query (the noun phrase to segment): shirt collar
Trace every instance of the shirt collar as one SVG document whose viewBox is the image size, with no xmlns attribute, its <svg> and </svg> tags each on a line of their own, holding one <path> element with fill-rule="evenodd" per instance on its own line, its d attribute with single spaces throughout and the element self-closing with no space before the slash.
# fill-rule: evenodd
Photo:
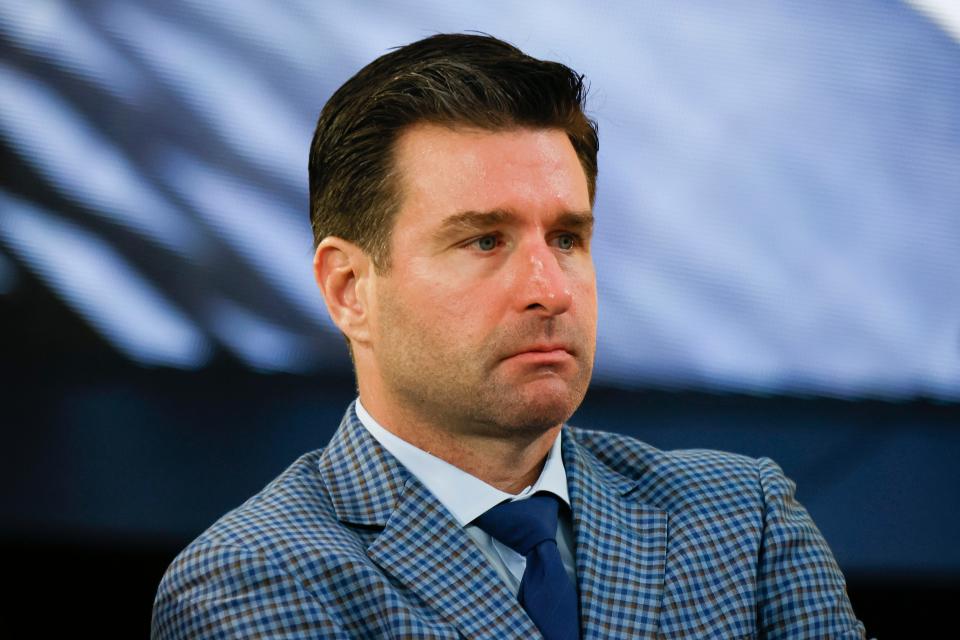
<svg viewBox="0 0 960 640">
<path fill-rule="evenodd" d="M 361 423 L 377 441 L 427 487 L 461 525 L 465 526 L 494 506 L 508 500 L 525 499 L 542 490 L 554 494 L 569 506 L 566 476 L 561 454 L 561 437 L 556 437 L 547 456 L 542 472 L 536 482 L 515 495 L 504 492 L 495 487 L 398 437 L 377 422 L 366 410 L 358 398 L 355 404 L 356 413 Z"/>
</svg>

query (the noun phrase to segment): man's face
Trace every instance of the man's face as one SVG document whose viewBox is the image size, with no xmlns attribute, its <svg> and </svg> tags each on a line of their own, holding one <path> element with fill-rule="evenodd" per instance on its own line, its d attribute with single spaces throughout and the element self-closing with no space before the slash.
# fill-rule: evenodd
<svg viewBox="0 0 960 640">
<path fill-rule="evenodd" d="M 541 431 L 565 421 L 581 403 L 590 379 L 594 356 L 597 312 L 595 275 L 590 250 L 592 216 L 586 178 L 572 146 L 563 130 L 521 128 L 497 132 L 421 124 L 401 134 L 395 150 L 402 202 L 392 230 L 389 271 L 372 275 L 371 348 L 384 388 L 410 409 L 452 430 L 501 437 Z"/>
</svg>

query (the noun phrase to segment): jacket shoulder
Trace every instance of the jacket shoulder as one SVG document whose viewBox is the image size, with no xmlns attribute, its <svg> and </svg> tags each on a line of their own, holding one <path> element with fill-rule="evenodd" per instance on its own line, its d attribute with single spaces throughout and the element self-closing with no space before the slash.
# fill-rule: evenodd
<svg viewBox="0 0 960 640">
<path fill-rule="evenodd" d="M 701 510 L 705 505 L 715 508 L 742 508 L 747 502 L 755 508 L 761 508 L 764 500 L 760 474 L 767 459 L 757 459 L 735 453 L 706 449 L 662 450 L 627 435 L 573 427 L 572 433 L 579 449 L 609 471 L 636 483 L 636 490 L 646 503 L 677 514 L 691 508 Z"/>
<path fill-rule="evenodd" d="M 221 517 L 197 538 L 194 543 L 235 545 L 257 550 L 272 546 L 292 534 L 296 539 L 298 531 L 316 530 L 317 525 L 334 518 L 332 507 L 325 497 L 316 472 L 321 450 L 304 454 L 256 494 Z"/>
<path fill-rule="evenodd" d="M 346 526 L 338 517 L 319 469 L 323 450 L 315 450 L 304 454 L 259 492 L 221 517 L 181 552 L 174 564 L 184 561 L 198 548 L 223 547 L 241 548 L 249 552 L 260 554 L 295 571 L 299 568 L 309 573 L 318 569 L 317 563 L 330 564 L 339 569 L 354 558 L 363 557 L 372 532 L 361 528 Z"/>
<path fill-rule="evenodd" d="M 578 451 L 595 473 L 619 478 L 631 497 L 668 513 L 669 535 L 664 581 L 672 585 L 661 622 L 661 633 L 671 638 L 689 625 L 689 612 L 696 611 L 701 620 L 713 619 L 718 625 L 716 633 L 702 632 L 704 637 L 738 637 L 754 623 L 758 636 L 862 638 L 865 632 L 853 613 L 847 597 L 843 577 L 823 537 L 804 508 L 794 498 L 795 485 L 772 460 L 712 450 L 698 449 L 663 451 L 628 436 L 574 428 L 572 432 Z"/>
<path fill-rule="evenodd" d="M 216 521 L 174 559 L 160 583 L 153 607 L 152 638 L 220 637 L 246 637 L 250 629 L 262 629 L 264 637 L 293 638 L 318 632 L 323 637 L 346 637 L 328 605 L 338 595 L 331 592 L 332 578 L 351 566 L 360 565 L 362 542 L 355 532 L 339 524 L 318 473 L 319 450 L 305 454 L 257 494 Z"/>
</svg>

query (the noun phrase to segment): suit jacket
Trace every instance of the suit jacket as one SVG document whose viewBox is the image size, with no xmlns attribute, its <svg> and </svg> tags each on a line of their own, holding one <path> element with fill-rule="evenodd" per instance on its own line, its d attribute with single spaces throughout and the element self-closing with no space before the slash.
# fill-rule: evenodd
<svg viewBox="0 0 960 640">
<path fill-rule="evenodd" d="M 537 638 L 540 634 L 486 558 L 438 500 L 361 426 L 351 406 L 326 450 L 307 453 L 257 495 L 218 521 L 176 557 L 162 581 L 153 607 L 153 638 Z M 571 503 L 583 638 L 862 638 L 863 629 L 851 610 L 842 576 L 826 544 L 805 510 L 793 498 L 794 486 L 771 461 L 706 450 L 664 452 L 628 437 L 565 426 L 560 434 Z"/>
</svg>

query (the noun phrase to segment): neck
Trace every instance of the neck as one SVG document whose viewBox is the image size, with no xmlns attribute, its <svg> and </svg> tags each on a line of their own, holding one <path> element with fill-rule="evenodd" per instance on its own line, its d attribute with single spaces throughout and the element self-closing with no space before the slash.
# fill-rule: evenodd
<svg viewBox="0 0 960 640">
<path fill-rule="evenodd" d="M 475 430 L 455 430 L 445 421 L 439 425 L 436 421 L 398 407 L 387 407 L 375 397 L 364 395 L 361 389 L 361 401 L 368 412 L 378 423 L 396 436 L 507 493 L 515 494 L 536 482 L 541 473 L 547 456 L 562 427 L 560 424 L 535 434 L 519 433 L 504 438 L 502 434 L 484 434 Z"/>
</svg>

